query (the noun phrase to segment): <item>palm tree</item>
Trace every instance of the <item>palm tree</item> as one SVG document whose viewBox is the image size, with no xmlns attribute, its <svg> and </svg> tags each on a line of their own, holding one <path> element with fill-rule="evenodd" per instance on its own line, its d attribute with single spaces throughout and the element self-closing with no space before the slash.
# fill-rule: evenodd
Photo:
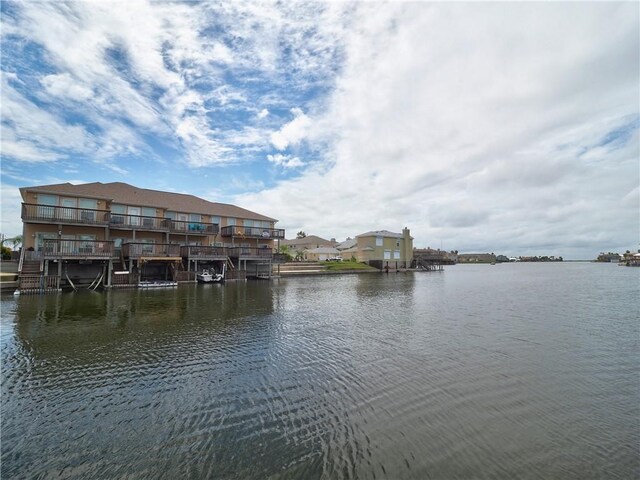
<svg viewBox="0 0 640 480">
<path fill-rule="evenodd" d="M 13 246 L 13 250 L 16 250 L 18 246 L 21 246 L 23 242 L 23 237 L 22 235 L 18 235 L 12 239 Z"/>
</svg>

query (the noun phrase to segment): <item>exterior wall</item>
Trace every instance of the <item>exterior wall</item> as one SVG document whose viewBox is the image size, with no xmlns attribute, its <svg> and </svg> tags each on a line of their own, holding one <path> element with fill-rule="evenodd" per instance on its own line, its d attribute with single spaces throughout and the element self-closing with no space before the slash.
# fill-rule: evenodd
<svg viewBox="0 0 640 480">
<path fill-rule="evenodd" d="M 413 241 L 409 233 L 409 229 L 405 228 L 402 233 L 402 237 L 388 237 L 382 236 L 382 245 L 376 245 L 376 241 L 377 235 L 373 235 L 357 238 L 357 247 L 356 259 L 360 262 L 367 262 L 376 261 L 389 262 L 389 265 L 396 265 L 404 267 L 409 267 L 413 258 Z M 385 251 L 390 252 L 390 258 L 384 258 Z M 396 252 L 399 252 L 399 258 L 396 258 Z"/>
<path fill-rule="evenodd" d="M 143 225 L 132 228 L 117 228 L 118 225 L 100 226 L 75 225 L 61 224 L 56 220 L 52 218 L 50 223 L 23 223 L 23 248 L 36 247 L 36 233 L 44 233 L 57 236 L 61 228 L 61 236 L 94 235 L 97 240 L 104 240 L 123 239 L 123 242 L 141 242 L 145 240 L 151 240 L 157 243 L 176 243 L 182 245 L 198 242 L 202 245 L 243 246 L 255 248 L 267 246 L 273 250 L 277 244 L 275 239 L 271 238 L 267 239 L 250 237 L 223 237 L 220 233 L 216 235 L 196 235 L 145 229 Z M 193 212 L 181 211 L 176 209 L 137 204 L 123 201 L 116 199 L 110 200 L 93 198 L 86 195 L 62 194 L 50 194 L 56 198 L 56 207 L 62 207 L 62 198 L 89 199 L 96 201 L 96 210 L 110 211 L 113 204 L 140 208 L 140 215 L 144 216 L 142 212 L 142 208 L 154 208 L 156 218 L 167 218 L 168 211 L 190 215 Z M 213 214 L 199 214 L 201 222 L 218 224 L 220 228 L 230 225 L 230 217 Z M 39 195 L 50 195 L 22 189 L 23 201 L 28 204 L 41 204 L 38 199 Z M 272 221 L 260 220 L 260 226 L 266 228 L 274 229 L 276 223 Z M 245 226 L 247 222 L 245 218 L 235 217 L 235 226 Z M 251 225 L 257 221 L 250 219 Z"/>
<path fill-rule="evenodd" d="M 57 224 L 45 224 L 25 223 L 23 226 L 23 248 L 27 249 L 36 247 L 36 234 L 41 233 L 56 234 L 60 231 L 62 236 L 94 235 L 97 240 L 106 240 L 105 229 L 104 227 L 98 227 L 62 225 L 61 231 L 59 229 Z"/>
<path fill-rule="evenodd" d="M 89 199 L 97 201 L 97 205 L 96 209 L 100 210 L 104 210 L 108 209 L 107 201 L 102 199 L 96 199 L 92 197 L 88 196 L 66 195 L 52 195 L 57 197 L 57 205 L 60 206 L 62 198 Z M 25 197 L 25 203 L 38 204 L 38 193 L 27 191 Z"/>
<path fill-rule="evenodd" d="M 137 231 L 136 232 L 135 240 L 131 240 L 131 242 L 141 242 L 145 240 L 152 240 L 156 243 L 161 244 L 166 243 L 166 237 L 164 232 Z M 112 231 L 111 236 L 113 238 L 117 237 Z"/>
</svg>

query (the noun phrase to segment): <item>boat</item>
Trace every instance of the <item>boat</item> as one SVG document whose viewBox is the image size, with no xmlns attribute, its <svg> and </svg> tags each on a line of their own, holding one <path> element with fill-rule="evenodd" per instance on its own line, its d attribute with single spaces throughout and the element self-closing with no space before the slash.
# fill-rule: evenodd
<svg viewBox="0 0 640 480">
<path fill-rule="evenodd" d="M 196 274 L 196 279 L 198 283 L 219 283 L 224 281 L 225 273 L 225 269 L 226 265 L 223 265 L 222 272 L 220 273 L 215 273 L 215 271 L 207 269 L 204 269 L 200 272 Z"/>
</svg>

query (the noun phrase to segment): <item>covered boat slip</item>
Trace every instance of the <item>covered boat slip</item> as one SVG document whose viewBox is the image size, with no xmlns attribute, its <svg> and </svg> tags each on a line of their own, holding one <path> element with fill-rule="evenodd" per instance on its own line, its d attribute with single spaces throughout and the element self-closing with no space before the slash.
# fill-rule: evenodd
<svg viewBox="0 0 640 480">
<path fill-rule="evenodd" d="M 157 287 L 160 283 L 176 285 L 180 283 L 193 283 L 197 281 L 196 274 L 206 269 L 215 275 L 224 272 L 224 280 L 244 280 L 248 278 L 271 278 L 272 250 L 267 248 L 182 246 L 171 244 L 127 243 L 116 249 L 111 241 L 47 240 L 40 251 L 23 251 L 20 263 L 20 281 L 19 290 L 25 293 L 37 293 L 60 290 L 64 288 L 116 288 Z"/>
</svg>

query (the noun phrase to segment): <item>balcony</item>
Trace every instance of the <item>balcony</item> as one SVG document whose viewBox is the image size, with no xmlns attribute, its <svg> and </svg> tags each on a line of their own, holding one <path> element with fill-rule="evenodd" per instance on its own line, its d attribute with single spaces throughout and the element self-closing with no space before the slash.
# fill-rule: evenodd
<svg viewBox="0 0 640 480">
<path fill-rule="evenodd" d="M 151 230 L 166 231 L 168 228 L 168 224 L 169 220 L 159 217 L 153 217 L 145 216 L 110 213 L 109 224 L 111 228 L 120 229 Z"/>
<path fill-rule="evenodd" d="M 170 225 L 170 231 L 173 233 L 180 233 L 200 235 L 215 235 L 219 233 L 219 228 L 218 224 L 198 222 L 179 221 L 173 220 L 167 220 Z"/>
<path fill-rule="evenodd" d="M 260 259 L 264 260 L 272 258 L 273 252 L 271 248 L 240 247 L 228 247 L 227 250 L 229 256 L 241 259 Z"/>
<path fill-rule="evenodd" d="M 285 229 L 274 229 L 255 227 L 226 226 L 221 229 L 221 236 L 226 237 L 253 238 L 261 238 L 266 240 L 273 239 L 285 239 Z"/>
<path fill-rule="evenodd" d="M 40 253 L 44 259 L 57 259 L 61 258 L 72 259 L 107 259 L 114 256 L 114 242 L 102 240 L 81 240 L 59 239 L 45 239 Z"/>
<path fill-rule="evenodd" d="M 144 243 L 124 243 L 122 246 L 122 253 L 125 258 L 165 257 L 180 257 L 180 245 L 176 244 Z"/>
<path fill-rule="evenodd" d="M 227 247 L 205 246 L 182 246 L 180 249 L 180 253 L 181 257 L 185 257 L 190 259 L 203 260 L 224 260 L 228 255 Z"/>
<path fill-rule="evenodd" d="M 23 222 L 34 222 L 54 224 L 96 225 L 100 226 L 109 224 L 109 212 L 106 210 L 102 210 L 82 208 L 53 206 L 38 204 L 32 204 L 22 203 L 22 218 Z"/>
</svg>

